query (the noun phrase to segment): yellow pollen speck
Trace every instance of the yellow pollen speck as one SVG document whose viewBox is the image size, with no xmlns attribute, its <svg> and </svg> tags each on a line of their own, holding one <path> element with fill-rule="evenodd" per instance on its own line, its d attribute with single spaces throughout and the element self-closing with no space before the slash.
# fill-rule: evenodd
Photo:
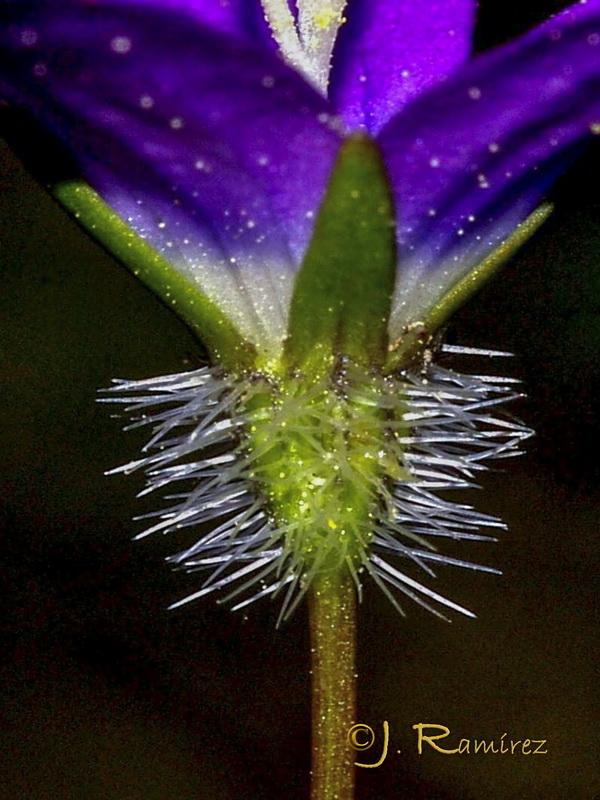
<svg viewBox="0 0 600 800">
<path fill-rule="evenodd" d="M 335 530 L 337 529 L 337 525 L 334 521 L 330 519 L 327 524 L 330 529 Z"/>
<path fill-rule="evenodd" d="M 324 9 L 314 15 L 313 20 L 314 23 L 318 28 L 325 29 L 333 22 L 340 23 L 344 20 L 341 14 L 331 9 Z"/>
</svg>

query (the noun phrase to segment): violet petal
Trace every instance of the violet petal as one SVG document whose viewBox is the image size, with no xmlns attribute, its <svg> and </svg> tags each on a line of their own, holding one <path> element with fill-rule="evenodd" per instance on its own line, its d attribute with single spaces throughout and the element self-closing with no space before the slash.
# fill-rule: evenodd
<svg viewBox="0 0 600 800">
<path fill-rule="evenodd" d="M 351 0 L 345 13 L 346 21 L 340 29 L 334 51 L 329 93 L 349 129 L 363 127 L 374 134 L 411 99 L 444 77 L 464 61 L 470 54 L 476 4 L 473 0 L 376 0 Z"/>
<path fill-rule="evenodd" d="M 260 0 L 120 0 L 121 6 L 130 5 L 140 9 L 140 13 L 145 13 L 146 7 L 158 7 L 170 13 L 184 12 L 193 17 L 198 23 L 213 28 L 217 31 L 241 38 L 251 42 L 259 42 L 276 49 L 276 45 L 272 38 Z"/>
<path fill-rule="evenodd" d="M 409 106 L 386 126 L 378 138 L 393 180 L 399 216 L 400 273 L 394 302 L 393 335 L 403 320 L 419 319 L 426 309 L 495 248 L 532 211 L 576 144 L 592 132 L 600 132 L 600 0 L 589 0 L 568 9 L 516 41 L 473 60 Z"/>
<path fill-rule="evenodd" d="M 142 2 L 143 14 L 134 3 L 100 2 L 9 3 L 12 24 L 0 30 L 0 46 L 5 56 L 0 95 L 24 108 L 68 146 L 82 169 L 83 176 L 130 225 L 183 272 L 199 283 L 250 338 L 270 349 L 283 338 L 288 299 L 296 268 L 305 249 L 340 140 L 332 125 L 328 104 L 273 53 L 221 35 L 196 23 L 191 17 Z"/>
</svg>

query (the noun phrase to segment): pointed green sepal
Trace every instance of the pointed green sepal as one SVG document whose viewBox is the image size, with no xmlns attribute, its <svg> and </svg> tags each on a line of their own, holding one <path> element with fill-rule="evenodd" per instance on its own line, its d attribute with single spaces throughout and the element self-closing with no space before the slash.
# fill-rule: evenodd
<svg viewBox="0 0 600 800">
<path fill-rule="evenodd" d="M 376 144 L 364 135 L 348 138 L 342 146 L 317 218 L 312 239 L 295 283 L 284 357 L 286 366 L 316 378 L 329 372 L 339 356 L 346 356 L 363 366 L 378 367 L 384 363 L 388 344 L 388 324 L 396 270 L 396 248 L 392 192 L 380 152 Z"/>
<path fill-rule="evenodd" d="M 486 258 L 464 277 L 460 280 L 424 315 L 422 320 L 408 324 L 402 335 L 390 346 L 386 366 L 386 372 L 392 372 L 406 367 L 423 349 L 431 340 L 435 334 L 461 306 L 498 272 L 535 233 L 548 218 L 553 209 L 552 203 L 544 203 L 525 219 L 507 239 Z"/>
<path fill-rule="evenodd" d="M 213 361 L 231 369 L 242 369 L 252 367 L 255 361 L 254 349 L 243 338 L 229 318 L 195 285 L 178 272 L 176 268 L 145 242 L 84 182 L 73 180 L 56 184 L 51 189 L 53 195 L 75 218 L 82 227 L 103 245 L 108 252 L 119 260 L 181 317 L 198 336 L 208 350 Z"/>
</svg>

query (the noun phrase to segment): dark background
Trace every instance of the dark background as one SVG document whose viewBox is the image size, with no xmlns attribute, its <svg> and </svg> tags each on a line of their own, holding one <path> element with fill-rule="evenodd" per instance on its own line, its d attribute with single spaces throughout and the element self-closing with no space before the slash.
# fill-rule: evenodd
<svg viewBox="0 0 600 800">
<path fill-rule="evenodd" d="M 69 800 L 236 800 L 307 796 L 310 694 L 306 611 L 302 609 L 281 630 L 275 630 L 276 607 L 264 601 L 246 618 L 206 601 L 169 613 L 166 605 L 198 586 L 196 578 L 171 573 L 162 560 L 178 543 L 158 537 L 132 544 L 138 525 L 130 518 L 153 505 L 133 499 L 141 478 L 105 477 L 103 471 L 132 458 L 146 438 L 144 432 L 121 433 L 122 424 L 94 399 L 114 376 L 138 378 L 195 367 L 203 355 L 200 347 L 169 311 L 87 237 L 49 199 L 5 148 L 0 151 L 1 272 L 0 343 L 4 384 L 0 414 L 2 595 L 0 797 Z M 377 590 L 368 586 L 359 619 L 360 719 L 378 732 L 373 761 L 380 753 L 382 720 L 391 723 L 391 753 L 380 769 L 360 771 L 358 798 L 497 800 L 591 800 L 598 796 L 595 670 L 596 662 L 596 537 L 600 515 L 599 469 L 600 221 L 600 151 L 596 145 L 556 187 L 554 217 L 506 270 L 456 317 L 449 333 L 454 342 L 513 350 L 518 358 L 492 366 L 523 378 L 529 398 L 517 408 L 522 419 L 539 432 L 522 458 L 484 479 L 484 491 L 468 497 L 479 509 L 500 515 L 511 526 L 499 545 L 464 549 L 466 556 L 502 567 L 503 578 L 442 570 L 440 587 L 478 613 L 477 621 L 456 618 L 450 626 L 409 605 L 407 620 L 400 618 Z M 412 725 L 419 722 L 445 724 L 459 738 L 548 739 L 547 756 L 417 754 Z M 483 0 L 478 45 L 484 48 L 518 33 L 566 3 L 532 2 L 508 13 L 505 3 Z"/>
</svg>

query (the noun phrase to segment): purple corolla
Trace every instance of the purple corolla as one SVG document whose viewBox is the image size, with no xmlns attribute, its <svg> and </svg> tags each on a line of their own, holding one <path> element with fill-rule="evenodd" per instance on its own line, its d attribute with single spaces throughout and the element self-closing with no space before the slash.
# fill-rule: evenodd
<svg viewBox="0 0 600 800">
<path fill-rule="evenodd" d="M 468 283 L 482 265 L 510 250 L 509 241 L 539 205 L 547 187 L 575 148 L 587 135 L 600 133 L 600 0 L 582 0 L 516 41 L 469 60 L 475 0 L 332 0 L 328 2 L 268 0 L 58 0 L 8 2 L 2 8 L 0 97 L 32 118 L 70 154 L 79 174 L 140 238 L 158 253 L 190 291 L 178 295 L 167 279 L 160 293 L 173 303 L 215 309 L 255 352 L 252 379 L 206 370 L 162 379 L 118 384 L 117 390 L 157 428 L 147 455 L 127 468 L 145 467 L 151 490 L 184 479 L 195 483 L 150 529 L 168 531 L 216 519 L 216 527 L 174 560 L 189 569 L 213 569 L 202 594 L 236 582 L 255 588 L 250 600 L 288 586 L 284 607 L 288 611 L 319 570 L 349 569 L 359 586 L 361 570 L 424 603 L 423 596 L 464 611 L 393 567 L 388 558 L 406 558 L 431 574 L 430 562 L 474 566 L 436 553 L 426 537 L 487 538 L 476 531 L 501 526 L 497 519 L 436 497 L 434 490 L 470 486 L 484 459 L 512 454 L 529 432 L 517 423 L 494 417 L 489 410 L 515 393 L 507 380 L 458 375 L 430 364 L 434 314 L 469 293 Z M 282 367 L 295 288 L 344 142 L 368 140 L 379 155 L 395 213 L 387 227 L 395 232 L 393 289 L 384 321 L 389 352 L 416 330 L 420 348 L 405 363 L 377 364 L 377 375 L 336 353 L 329 375 L 316 381 Z M 348 252 L 346 281 L 352 286 L 355 266 Z"/>
<path fill-rule="evenodd" d="M 504 240 L 535 207 L 567 151 L 600 123 L 600 2 L 579 2 L 517 41 L 467 61 L 476 6 L 473 0 L 413 3 L 396 0 L 352 0 L 344 7 L 325 87 L 316 85 L 285 62 L 258 0 L 134 1 L 86 0 L 7 2 L 3 9 L 1 95 L 12 104 L 23 107 L 72 151 L 83 177 L 132 228 L 223 309 L 245 337 L 263 350 L 278 353 L 285 334 L 290 296 L 340 144 L 347 132 L 362 130 L 375 137 L 384 156 L 397 207 L 398 271 L 389 335 L 393 341 L 408 322 L 422 319 L 430 306 Z"/>
</svg>

